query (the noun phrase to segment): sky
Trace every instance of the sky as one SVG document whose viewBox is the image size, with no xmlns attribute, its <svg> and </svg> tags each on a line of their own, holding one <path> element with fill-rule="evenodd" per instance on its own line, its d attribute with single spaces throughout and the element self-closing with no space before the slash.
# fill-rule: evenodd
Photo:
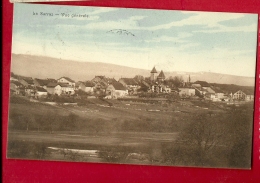
<svg viewBox="0 0 260 183">
<path fill-rule="evenodd" d="M 12 52 L 16 54 L 24 54 L 44 56 L 84 62 L 102 62 L 150 70 L 154 66 L 159 70 L 167 72 L 179 71 L 194 72 L 212 72 L 235 75 L 255 77 L 257 33 L 257 14 L 227 13 L 207 12 L 139 9 L 96 7 L 85 7 L 16 3 L 14 9 L 13 37 Z"/>
</svg>

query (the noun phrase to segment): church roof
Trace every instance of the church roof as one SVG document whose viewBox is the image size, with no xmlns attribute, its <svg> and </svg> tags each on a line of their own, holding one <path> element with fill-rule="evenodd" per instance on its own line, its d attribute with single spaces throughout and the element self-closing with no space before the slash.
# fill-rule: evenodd
<svg viewBox="0 0 260 183">
<path fill-rule="evenodd" d="M 154 66 L 152 70 L 150 73 L 157 73 L 156 69 L 155 68 Z"/>
<path fill-rule="evenodd" d="M 165 76 L 163 71 L 161 69 L 161 71 L 158 76 L 157 78 L 161 79 L 165 79 Z"/>
</svg>

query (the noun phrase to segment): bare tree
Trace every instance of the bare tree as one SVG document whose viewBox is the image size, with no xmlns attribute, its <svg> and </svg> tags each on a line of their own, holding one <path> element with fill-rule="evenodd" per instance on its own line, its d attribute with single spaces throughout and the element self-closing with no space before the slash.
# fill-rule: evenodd
<svg viewBox="0 0 260 183">
<path fill-rule="evenodd" d="M 183 80 L 182 76 L 176 76 L 172 77 L 173 76 L 169 77 L 167 81 L 166 81 L 168 85 L 173 85 L 177 87 L 179 87 L 183 84 L 184 80 Z"/>
<path fill-rule="evenodd" d="M 216 148 L 217 148 L 223 145 L 224 127 L 221 122 L 222 118 L 214 116 L 211 114 L 208 113 L 204 114 L 200 114 L 194 118 L 194 120 L 190 123 L 183 129 L 175 143 L 165 152 L 166 160 L 167 161 L 172 164 L 182 165 L 197 166 L 211 166 L 214 162 L 214 155 Z"/>
</svg>

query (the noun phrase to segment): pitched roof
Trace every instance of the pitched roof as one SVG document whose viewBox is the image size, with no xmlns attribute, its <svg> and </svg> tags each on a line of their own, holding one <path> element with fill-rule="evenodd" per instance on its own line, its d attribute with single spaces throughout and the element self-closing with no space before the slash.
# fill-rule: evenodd
<svg viewBox="0 0 260 183">
<path fill-rule="evenodd" d="M 74 83 L 75 81 L 71 79 L 68 77 L 62 77 L 57 80 L 59 80 L 63 78 L 70 82 Z"/>
<path fill-rule="evenodd" d="M 41 79 L 35 78 L 35 79 L 39 84 L 41 86 L 47 86 L 47 84 L 51 82 L 52 81 L 50 81 L 46 79 Z"/>
<path fill-rule="evenodd" d="M 94 83 L 90 81 L 87 81 L 83 83 L 86 87 L 92 87 L 96 85 Z"/>
<path fill-rule="evenodd" d="M 47 87 L 49 88 L 53 88 L 57 86 L 58 85 L 60 85 L 62 87 L 69 87 L 71 86 L 66 83 L 54 83 L 50 82 L 52 83 L 48 83 Z"/>
<path fill-rule="evenodd" d="M 57 85 L 60 85 L 62 87 L 71 87 L 69 84 L 65 83 L 57 83 Z"/>
<path fill-rule="evenodd" d="M 15 75 L 20 79 L 31 79 L 32 81 L 32 77 L 23 76 L 19 75 Z"/>
<path fill-rule="evenodd" d="M 131 78 L 122 78 L 120 79 L 124 81 L 126 85 L 138 85 L 138 83 L 135 79 Z"/>
<path fill-rule="evenodd" d="M 225 93 L 218 87 L 211 87 L 215 92 L 216 93 Z"/>
<path fill-rule="evenodd" d="M 22 78 L 24 81 L 31 85 L 35 84 L 34 83 L 32 78 Z"/>
<path fill-rule="evenodd" d="M 108 78 L 104 77 L 101 81 L 107 83 L 105 84 L 110 84 L 114 82 L 115 82 L 117 81 L 113 78 Z"/>
<path fill-rule="evenodd" d="M 146 81 L 142 81 L 140 82 L 148 87 L 150 87 L 150 84 Z"/>
<path fill-rule="evenodd" d="M 242 89 L 241 91 L 243 92 L 247 95 L 254 95 L 254 91 L 250 90 Z"/>
<path fill-rule="evenodd" d="M 29 85 L 24 88 L 26 89 L 34 89 L 34 87 L 30 85 Z"/>
<path fill-rule="evenodd" d="M 95 82 L 95 87 L 105 89 L 107 86 L 104 82 Z"/>
<path fill-rule="evenodd" d="M 44 88 L 36 86 L 36 90 L 42 92 L 46 92 L 48 91 L 44 89 Z"/>
<path fill-rule="evenodd" d="M 94 80 L 96 78 L 102 79 L 101 80 L 105 78 L 105 76 L 95 76 Z"/>
<path fill-rule="evenodd" d="M 205 81 L 197 81 L 193 83 L 196 84 L 200 84 L 202 88 L 203 87 L 210 87 L 209 83 L 208 83 Z"/>
<path fill-rule="evenodd" d="M 117 82 L 113 82 L 112 85 L 115 89 L 116 90 L 126 90 L 126 89 L 121 83 L 116 81 Z"/>
<path fill-rule="evenodd" d="M 156 69 L 155 68 L 154 66 L 152 70 L 150 73 L 157 73 Z"/>
<path fill-rule="evenodd" d="M 161 69 L 161 71 L 157 77 L 157 78 L 161 79 L 165 79 L 165 76 L 163 71 Z"/>
<path fill-rule="evenodd" d="M 140 82 L 139 85 L 142 89 L 143 88 L 148 89 L 150 86 L 143 82 Z"/>
<path fill-rule="evenodd" d="M 81 84 L 85 82 L 79 81 L 75 83 L 75 87 L 79 87 L 80 83 Z"/>
<path fill-rule="evenodd" d="M 57 80 L 52 78 L 48 78 L 46 79 L 50 82 L 55 82 L 53 83 L 57 82 Z"/>
<path fill-rule="evenodd" d="M 53 88 L 57 86 L 58 84 L 59 83 L 55 83 L 51 82 L 47 84 L 48 89 L 49 88 Z"/>
<path fill-rule="evenodd" d="M 16 85 L 17 86 L 23 86 L 22 83 L 18 82 L 20 81 L 15 81 L 13 80 L 9 83 L 12 83 Z"/>
</svg>

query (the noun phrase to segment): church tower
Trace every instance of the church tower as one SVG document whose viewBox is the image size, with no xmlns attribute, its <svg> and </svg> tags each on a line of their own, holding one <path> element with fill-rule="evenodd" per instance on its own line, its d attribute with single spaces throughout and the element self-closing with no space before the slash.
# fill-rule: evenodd
<svg viewBox="0 0 260 183">
<path fill-rule="evenodd" d="M 156 76 L 157 72 L 154 66 L 152 70 L 150 73 L 151 73 L 150 78 L 151 81 L 155 81 L 156 80 Z"/>
<path fill-rule="evenodd" d="M 161 82 L 165 80 L 165 76 L 163 71 L 162 69 L 157 78 L 159 82 L 160 81 Z"/>
</svg>

